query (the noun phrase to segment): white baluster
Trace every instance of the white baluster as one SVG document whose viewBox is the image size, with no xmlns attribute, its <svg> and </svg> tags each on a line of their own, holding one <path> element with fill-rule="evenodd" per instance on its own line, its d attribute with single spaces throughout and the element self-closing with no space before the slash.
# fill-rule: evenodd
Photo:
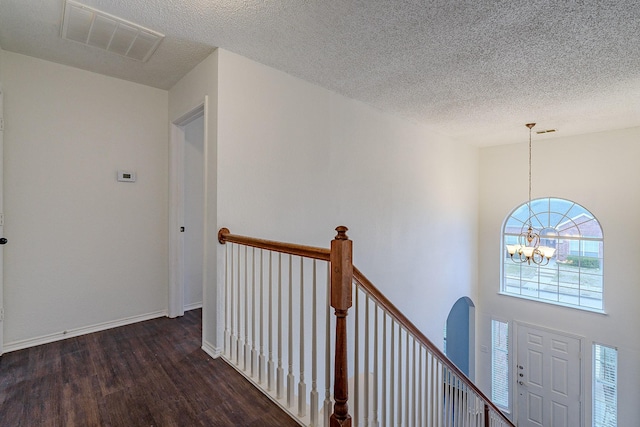
<svg viewBox="0 0 640 427">
<path fill-rule="evenodd" d="M 454 411 L 455 415 L 454 415 L 452 423 L 459 425 L 462 417 L 462 411 L 461 413 L 462 405 L 462 399 L 460 383 L 458 376 L 455 377 L 456 380 L 453 385 L 456 398 L 454 400 Z"/>
<path fill-rule="evenodd" d="M 252 250 L 252 304 L 251 323 L 252 327 L 251 340 L 251 355 L 250 359 L 251 363 L 251 376 L 255 378 L 258 374 L 257 340 L 256 327 L 257 320 L 256 297 L 256 267 L 255 246 Z"/>
<path fill-rule="evenodd" d="M 235 262 L 239 262 L 239 260 L 234 260 L 234 247 L 232 247 L 231 252 L 231 284 L 230 307 L 231 334 L 230 347 L 230 361 L 234 361 L 237 360 L 237 324 L 235 324 L 236 319 L 235 312 L 235 295 L 236 291 L 234 278 L 234 274 L 236 270 Z M 238 248 L 236 252 L 239 254 L 239 245 L 233 245 Z"/>
<path fill-rule="evenodd" d="M 332 375 L 331 366 L 331 307 L 330 303 L 331 299 L 330 270 L 331 265 L 328 261 L 327 265 L 326 296 L 325 327 L 325 396 L 323 408 L 324 419 L 323 422 L 325 427 L 329 427 L 330 416 L 332 413 L 331 390 L 331 373 Z"/>
<path fill-rule="evenodd" d="M 266 369 L 265 364 L 264 341 L 264 329 L 265 325 L 264 308 L 264 267 L 263 260 L 264 250 L 260 249 L 260 260 L 259 301 L 259 320 L 260 324 L 259 329 L 259 335 L 260 345 L 258 367 L 258 383 L 263 384 L 265 380 L 265 375 Z"/>
<path fill-rule="evenodd" d="M 388 348 L 387 343 L 387 315 L 385 311 L 383 311 L 382 326 L 382 364 L 381 377 L 382 381 L 381 412 L 381 419 L 383 425 L 388 425 L 387 412 L 388 403 L 387 398 L 387 379 L 388 375 L 387 362 L 387 352 Z"/>
<path fill-rule="evenodd" d="M 405 341 L 405 366 L 404 370 L 405 374 L 405 385 L 404 406 L 405 414 L 404 421 L 406 425 L 411 425 L 410 412 L 410 377 L 409 373 L 410 369 L 410 347 L 409 343 L 410 339 L 408 329 L 405 333 L 406 340 Z"/>
<path fill-rule="evenodd" d="M 238 246 L 237 273 L 237 311 L 237 334 L 238 336 L 236 354 L 236 365 L 240 366 L 241 362 L 243 359 L 242 351 L 243 347 L 242 334 L 241 314 L 242 300 L 242 293 L 241 266 L 242 262 L 241 261 L 240 246 Z"/>
<path fill-rule="evenodd" d="M 289 254 L 289 265 L 288 298 L 288 364 L 287 387 L 287 407 L 292 407 L 294 400 L 294 394 L 295 378 L 293 372 L 293 297 L 292 260 L 292 256 Z"/>
<path fill-rule="evenodd" d="M 316 263 L 316 259 L 313 260 L 312 281 L 312 362 L 312 389 L 310 393 L 310 427 L 317 427 L 318 425 L 319 400 L 317 388 L 317 307 L 317 286 Z"/>
<path fill-rule="evenodd" d="M 268 298 L 268 352 L 267 375 L 267 390 L 271 392 L 274 388 L 274 365 L 273 352 L 274 348 L 273 341 L 273 279 L 272 256 L 273 252 L 269 250 L 269 252 L 268 287 L 269 285 Z"/>
<path fill-rule="evenodd" d="M 437 425 L 441 424 L 442 420 L 442 407 L 441 402 L 442 394 L 444 390 L 444 383 L 440 378 L 441 373 L 438 366 L 438 362 L 435 356 L 431 355 L 431 368 L 433 375 L 431 378 L 431 397 L 433 401 L 433 412 L 434 416 L 433 421 L 433 425 Z M 442 385 L 438 391 L 437 387 L 439 381 Z"/>
<path fill-rule="evenodd" d="M 416 362 L 417 359 L 416 354 L 416 342 L 414 337 L 412 335 L 412 350 L 411 354 L 412 364 L 412 372 L 411 379 L 412 383 L 411 402 L 411 415 L 412 413 L 411 424 L 412 426 L 416 426 L 417 414 L 417 404 L 416 400 L 417 396 L 416 383 L 416 376 L 417 371 Z"/>
<path fill-rule="evenodd" d="M 278 327 L 278 365 L 276 379 L 276 394 L 278 399 L 283 398 L 284 372 L 282 365 L 282 344 L 283 346 L 282 339 L 282 257 L 279 252 L 278 257 L 278 319 L 277 323 Z"/>
<path fill-rule="evenodd" d="M 428 384 L 429 406 L 427 412 L 430 421 L 429 426 L 433 426 L 437 424 L 438 419 L 437 408 L 437 403 L 436 396 L 434 392 L 434 384 L 438 382 L 437 373 L 434 364 L 434 360 L 433 356 L 429 350 L 427 353 L 429 364 Z"/>
<path fill-rule="evenodd" d="M 443 393 L 444 389 L 444 373 L 442 367 L 437 359 L 433 357 L 435 377 L 432 386 L 432 392 L 434 397 L 435 409 L 434 413 L 436 414 L 435 424 L 442 425 L 443 421 L 444 403 Z"/>
<path fill-rule="evenodd" d="M 371 424 L 374 427 L 378 427 L 379 423 L 378 415 L 379 395 L 379 378 L 380 374 L 379 369 L 379 336 L 378 313 L 378 308 L 374 301 L 373 307 L 374 313 L 374 324 L 373 363 L 373 374 L 374 372 L 373 381 L 373 418 Z"/>
<path fill-rule="evenodd" d="M 460 390 L 460 385 L 459 378 L 455 375 L 455 381 L 452 385 L 455 397 L 453 401 L 454 409 L 454 415 L 452 418 L 452 425 L 459 426 L 462 414 L 461 410 L 462 402 Z"/>
<path fill-rule="evenodd" d="M 447 423 L 445 424 L 449 427 L 452 427 L 453 401 L 452 379 L 452 375 L 450 369 L 446 368 L 447 375 L 446 376 L 447 389 L 446 396 L 447 406 L 446 404 L 447 410 L 446 414 L 447 418 Z"/>
<path fill-rule="evenodd" d="M 367 294 L 365 294 L 365 329 L 364 333 L 365 337 L 364 348 L 364 386 L 363 395 L 364 399 L 363 412 L 364 412 L 363 421 L 365 427 L 369 427 L 369 390 L 370 386 L 369 379 L 370 375 L 369 374 L 369 325 L 369 298 Z"/>
<path fill-rule="evenodd" d="M 449 392 L 448 388 L 450 383 L 449 380 L 448 370 L 443 367 L 444 387 L 443 397 L 444 405 L 443 416 L 444 414 L 444 421 L 443 425 L 446 427 L 450 427 L 449 419 L 449 407 L 450 403 Z"/>
<path fill-rule="evenodd" d="M 227 243 L 225 246 L 225 278 L 224 301 L 224 322 L 225 326 L 224 337 L 224 354 L 228 357 L 230 357 L 230 344 L 231 334 L 229 328 L 229 305 L 228 300 L 230 296 L 229 275 L 229 250 L 231 246 L 231 243 Z"/>
<path fill-rule="evenodd" d="M 468 413 L 467 408 L 467 397 L 466 386 L 461 380 L 459 383 L 459 408 L 460 420 L 462 421 L 462 426 L 466 425 L 465 419 Z M 461 425 L 459 422 L 458 426 Z"/>
<path fill-rule="evenodd" d="M 397 424 L 399 427 L 402 426 L 403 420 L 403 406 L 402 385 L 403 381 L 402 372 L 402 328 L 400 324 L 398 326 L 398 366 L 397 379 L 398 383 L 397 385 L 398 389 L 397 390 L 398 394 L 397 399 L 397 404 L 398 420 Z"/>
<path fill-rule="evenodd" d="M 424 427 L 430 427 L 434 425 L 433 416 L 434 408 L 432 408 L 431 394 L 431 390 L 430 385 L 433 380 L 433 376 L 431 371 L 430 358 L 430 353 L 426 347 L 424 350 L 424 395 L 423 399 L 424 403 Z"/>
<path fill-rule="evenodd" d="M 396 386 L 395 379 L 395 355 L 396 351 L 395 338 L 395 320 L 392 318 L 390 318 L 391 333 L 390 342 L 390 374 L 389 391 L 390 389 L 389 404 L 390 415 L 389 422 L 388 426 L 393 426 L 395 423 L 395 390 Z"/>
<path fill-rule="evenodd" d="M 300 323 L 299 327 L 300 343 L 300 375 L 298 387 L 298 416 L 303 418 L 306 414 L 306 385 L 304 381 L 304 356 L 305 352 L 304 345 L 304 292 L 305 294 L 304 285 L 304 271 L 303 267 L 304 259 L 300 257 Z"/>
<path fill-rule="evenodd" d="M 244 275 L 243 279 L 244 285 L 244 294 L 242 299 L 244 310 L 244 324 L 243 322 L 244 342 L 241 334 L 240 339 L 240 343 L 242 355 L 240 358 L 242 361 L 242 370 L 246 372 L 248 367 L 247 360 L 247 356 L 250 352 L 247 347 L 249 340 L 249 324 L 248 320 L 249 312 L 247 309 L 247 305 L 249 302 L 249 276 L 247 275 L 249 247 L 245 245 L 244 250 Z M 238 306 L 238 313 L 240 313 L 241 308 Z"/>
<path fill-rule="evenodd" d="M 378 363 L 380 348 L 378 344 L 378 316 L 379 314 L 378 305 L 374 303 L 373 308 L 373 373 L 373 418 L 371 422 L 372 427 L 377 427 L 381 424 L 378 418 L 378 406 L 379 402 L 378 389 L 380 374 Z"/>
<path fill-rule="evenodd" d="M 466 411 L 465 405 L 464 388 L 464 387 L 460 381 L 458 381 L 458 387 L 457 385 L 458 393 L 458 421 L 457 426 L 463 426 L 464 424 L 464 419 Z"/>
<path fill-rule="evenodd" d="M 250 368 L 250 360 L 251 350 L 249 336 L 249 309 L 248 309 L 250 297 L 249 296 L 249 284 L 248 265 L 249 261 L 248 250 L 248 246 L 245 246 L 244 280 L 244 346 L 243 350 L 244 354 L 243 363 L 243 369 L 246 373 Z"/>
<path fill-rule="evenodd" d="M 418 411 L 417 418 L 417 426 L 421 426 L 424 424 L 423 419 L 423 411 L 425 404 L 423 397 L 423 358 L 422 354 L 423 350 L 423 346 L 419 343 L 418 350 L 418 386 L 417 407 Z"/>
<path fill-rule="evenodd" d="M 353 291 L 355 294 L 353 305 L 354 305 L 354 317 L 355 321 L 354 326 L 354 394 L 353 404 L 352 419 L 354 427 L 359 427 L 359 404 L 360 400 L 359 385 L 359 380 L 360 376 L 359 369 L 359 297 L 358 286 L 352 286 Z"/>
</svg>

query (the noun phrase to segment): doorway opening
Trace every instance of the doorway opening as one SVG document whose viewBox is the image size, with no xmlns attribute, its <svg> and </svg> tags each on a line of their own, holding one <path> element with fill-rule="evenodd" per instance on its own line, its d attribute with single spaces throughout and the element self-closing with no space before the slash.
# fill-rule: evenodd
<svg viewBox="0 0 640 427">
<path fill-rule="evenodd" d="M 466 297 L 462 297 L 456 301 L 451 310 L 447 319 L 445 328 L 446 334 L 446 348 L 445 353 L 463 373 L 472 380 L 474 380 L 475 372 L 475 306 L 470 298 Z"/>
<path fill-rule="evenodd" d="M 185 311 L 203 307 L 203 294 L 205 271 L 204 259 L 205 247 L 205 153 L 205 104 L 203 103 L 178 119 L 171 124 L 170 149 L 170 234 L 169 238 L 170 262 L 170 272 L 168 317 L 183 316 Z"/>
</svg>

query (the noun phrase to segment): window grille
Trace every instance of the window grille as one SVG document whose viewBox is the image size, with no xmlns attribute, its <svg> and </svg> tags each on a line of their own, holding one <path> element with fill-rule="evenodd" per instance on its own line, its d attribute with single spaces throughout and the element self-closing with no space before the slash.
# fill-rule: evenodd
<svg viewBox="0 0 640 427">
<path fill-rule="evenodd" d="M 531 200 L 531 207 L 526 203 L 516 207 L 506 219 L 502 232 L 502 270 L 501 293 L 544 302 L 602 312 L 604 308 L 603 297 L 603 233 L 599 222 L 587 209 L 572 201 L 556 198 L 542 198 Z M 523 263 L 514 263 L 509 257 L 506 250 L 506 244 L 517 244 L 520 233 L 527 230 L 530 222 L 540 235 L 540 245 L 556 248 L 556 254 L 546 266 Z"/>
</svg>

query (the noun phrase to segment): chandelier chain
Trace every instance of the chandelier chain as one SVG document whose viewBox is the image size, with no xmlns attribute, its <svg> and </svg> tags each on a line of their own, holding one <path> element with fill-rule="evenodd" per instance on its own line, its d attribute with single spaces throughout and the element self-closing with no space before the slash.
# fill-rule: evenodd
<svg viewBox="0 0 640 427">
<path fill-rule="evenodd" d="M 528 157 L 529 162 L 528 167 L 529 165 L 528 184 L 528 196 L 529 218 L 529 224 L 531 227 L 532 221 L 532 212 L 531 201 L 532 195 L 531 197 L 532 191 L 532 129 L 535 123 L 531 123 L 526 125 L 529 129 L 529 159 Z"/>
<path fill-rule="evenodd" d="M 529 173 L 528 177 L 529 181 L 528 196 L 529 202 L 531 202 L 531 193 L 532 183 L 531 185 L 532 177 L 532 159 L 531 161 L 532 152 L 531 129 L 530 131 L 529 142 Z"/>
<path fill-rule="evenodd" d="M 532 224 L 533 210 L 531 205 L 532 173 L 532 129 L 536 123 L 529 123 L 525 125 L 529 130 L 529 155 L 528 164 L 529 170 L 528 181 L 528 200 L 529 222 L 527 231 L 523 230 L 518 237 L 518 244 L 506 244 L 507 253 L 511 260 L 518 263 L 524 263 L 531 264 L 532 262 L 537 265 L 542 266 L 547 265 L 554 254 L 556 249 L 552 247 L 540 246 L 541 241 L 539 233 L 533 229 Z"/>
</svg>

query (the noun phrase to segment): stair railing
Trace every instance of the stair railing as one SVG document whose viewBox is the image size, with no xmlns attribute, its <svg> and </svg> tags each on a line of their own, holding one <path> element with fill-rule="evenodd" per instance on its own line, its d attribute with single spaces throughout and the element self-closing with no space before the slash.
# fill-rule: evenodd
<svg viewBox="0 0 640 427">
<path fill-rule="evenodd" d="M 305 426 L 349 427 L 360 426 L 500 427 L 513 425 L 492 402 L 352 264 L 352 243 L 346 235 L 347 227 L 339 227 L 330 249 L 318 248 L 235 235 L 224 227 L 218 232 L 219 243 L 226 244 L 224 274 L 224 359 Z M 311 378 L 311 389 L 308 393 L 306 380 Z"/>
</svg>

